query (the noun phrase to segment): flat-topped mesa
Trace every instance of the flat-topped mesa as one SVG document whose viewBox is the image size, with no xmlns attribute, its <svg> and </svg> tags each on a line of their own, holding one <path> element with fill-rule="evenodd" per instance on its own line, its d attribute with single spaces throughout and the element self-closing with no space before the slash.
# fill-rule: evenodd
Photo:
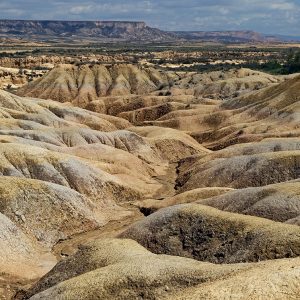
<svg viewBox="0 0 300 300">
<path fill-rule="evenodd" d="M 62 29 L 64 27 L 69 27 L 69 29 L 76 29 L 86 27 L 86 28 L 101 27 L 101 28 L 106 27 L 118 27 L 122 28 L 133 27 L 140 29 L 144 28 L 147 26 L 145 22 L 139 21 L 67 21 L 45 20 L 0 20 L 0 31 L 3 32 L 8 31 L 6 30 L 13 27 L 21 29 L 24 28 L 41 28 L 39 29 L 54 28 L 52 29 L 58 28 Z"/>
<path fill-rule="evenodd" d="M 142 29 L 146 27 L 147 26 L 145 22 L 141 21 L 94 21 L 96 22 L 89 21 L 91 22 L 87 22 L 81 21 L 84 23 L 94 23 L 96 26 L 101 27 L 109 26 L 116 27 L 125 27 L 123 28 L 133 27 L 138 29 Z M 82 23 L 80 22 L 76 22 L 75 20 L 75 23 Z"/>
<path fill-rule="evenodd" d="M 146 40 L 169 39 L 174 38 L 172 34 L 147 26 L 145 22 L 115 21 L 58 21 L 48 20 L 50 21 L 42 20 L 0 20 L 0 35 L 18 36 L 23 35 L 21 37 L 34 35 L 37 38 L 53 37 L 57 38 L 62 37 L 74 37 L 78 36 L 82 37 L 107 38 L 131 40 L 135 40 L 139 39 Z"/>
</svg>

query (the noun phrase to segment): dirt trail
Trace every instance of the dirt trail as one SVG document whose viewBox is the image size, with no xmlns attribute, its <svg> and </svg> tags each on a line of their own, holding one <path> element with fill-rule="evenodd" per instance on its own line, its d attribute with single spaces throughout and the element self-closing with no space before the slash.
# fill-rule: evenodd
<svg viewBox="0 0 300 300">
<path fill-rule="evenodd" d="M 130 203 L 127 203 L 122 206 L 127 210 L 131 212 L 131 215 L 120 220 L 112 221 L 98 229 L 86 232 L 72 236 L 65 240 L 59 242 L 53 247 L 52 251 L 59 262 L 62 259 L 75 253 L 80 245 L 84 244 L 99 238 L 111 238 L 115 237 L 125 230 L 134 223 L 146 217 L 141 213 L 137 207 Z M 170 163 L 168 167 L 165 168 L 164 172 L 160 175 L 153 177 L 156 180 L 162 185 L 160 189 L 153 194 L 153 199 L 162 200 L 176 194 L 175 185 L 177 174 L 177 163 Z M 15 295 L 17 291 L 29 288 L 34 282 L 21 282 L 18 279 L 14 280 L 3 277 L 5 276 L 0 276 L 0 300 L 9 299 L 13 299 L 13 295 Z M 15 281 L 15 285 L 10 283 Z M 9 281 L 10 285 L 6 285 Z"/>
<path fill-rule="evenodd" d="M 27 281 L 10 275 L 0 273 L 0 300 L 3 300 L 14 299 L 13 297 L 20 288 L 28 288 L 35 282 L 31 281 Z"/>
<path fill-rule="evenodd" d="M 132 215 L 126 218 L 116 221 L 112 221 L 105 225 L 105 226 L 95 230 L 75 235 L 66 240 L 60 242 L 55 245 L 53 249 L 53 252 L 56 256 L 59 261 L 63 257 L 71 255 L 76 252 L 79 246 L 83 244 L 98 238 L 111 238 L 116 236 L 123 231 L 133 223 L 145 217 L 135 208 Z"/>
<path fill-rule="evenodd" d="M 153 199 L 162 200 L 166 198 L 174 196 L 176 193 L 175 184 L 176 186 L 177 173 L 177 169 L 178 163 L 170 163 L 167 169 L 165 174 L 154 177 L 158 182 L 162 184 L 162 187 L 154 194 Z"/>
<path fill-rule="evenodd" d="M 139 210 L 139 209 L 130 204 L 126 204 L 124 208 L 129 210 L 133 213 L 130 216 L 120 220 L 110 222 L 103 227 L 92 231 L 86 232 L 76 235 L 72 236 L 68 239 L 60 242 L 56 244 L 53 248 L 53 252 L 56 256 L 59 261 L 64 257 L 71 255 L 76 252 L 79 246 L 83 244 L 98 238 L 111 238 L 115 237 L 123 231 L 125 231 L 129 226 L 145 217 Z M 159 190 L 154 193 L 153 199 L 162 200 L 169 197 L 174 196 L 176 192 L 175 188 L 175 184 L 177 176 L 177 169 L 178 163 L 170 163 L 166 169 L 164 174 L 153 177 L 155 179 L 163 185 Z"/>
<path fill-rule="evenodd" d="M 56 257 L 58 262 L 59 261 L 75 253 L 80 245 L 84 244 L 99 238 L 112 238 L 117 236 L 122 232 L 126 230 L 129 226 L 145 217 L 135 205 L 131 203 L 125 203 L 122 205 L 124 209 L 131 212 L 130 215 L 120 220 L 112 221 L 98 229 L 86 232 L 72 236 L 65 240 L 59 242 L 52 248 L 52 252 Z M 178 163 L 174 162 L 165 167 L 161 173 L 162 174 L 152 177 L 161 184 L 161 188 L 153 193 L 153 199 L 162 200 L 166 198 L 174 196 L 176 193 L 175 185 L 176 183 Z M 18 279 L 14 280 L 10 278 L 5 278 L 4 274 L 0 274 L 0 285 L 0 300 L 9 299 L 15 299 L 14 296 L 18 291 L 27 290 L 33 283 L 32 281 L 22 282 Z M 15 281 L 15 285 L 11 283 Z"/>
</svg>

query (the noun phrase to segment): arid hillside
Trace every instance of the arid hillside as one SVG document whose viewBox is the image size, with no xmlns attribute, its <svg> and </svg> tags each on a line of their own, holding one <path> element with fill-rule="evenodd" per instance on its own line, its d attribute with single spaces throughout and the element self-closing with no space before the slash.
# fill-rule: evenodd
<svg viewBox="0 0 300 300">
<path fill-rule="evenodd" d="M 151 68 L 143 69 L 133 65 L 123 64 L 107 67 L 103 65 L 96 64 L 94 65 L 85 65 L 81 66 L 67 65 L 61 65 L 53 69 L 47 75 L 36 82 L 25 87 L 18 92 L 21 94 L 48 99 L 52 99 L 61 102 L 71 102 L 81 107 L 84 107 L 91 102 L 105 96 L 124 96 L 132 94 L 139 94 L 146 95 L 163 87 L 169 85 L 169 79 L 166 74 L 162 74 L 158 71 Z"/>
<path fill-rule="evenodd" d="M 58 65 L 43 77 L 25 86 L 18 91 L 19 95 L 49 99 L 61 102 L 71 102 L 77 106 L 114 115 L 118 113 L 132 111 L 140 114 L 140 109 L 155 110 L 160 109 L 160 105 L 178 106 L 184 104 L 191 108 L 205 98 L 215 99 L 226 99 L 235 97 L 285 81 L 289 77 L 279 76 L 274 76 L 248 69 L 242 69 L 226 71 L 218 71 L 200 74 L 189 72 L 168 72 L 149 67 L 140 66 L 128 64 L 115 64 L 111 65 L 93 64 L 74 65 L 68 64 Z M 163 115 L 159 114 L 150 120 L 155 120 Z M 165 109 L 174 110 L 171 106 Z"/>
<path fill-rule="evenodd" d="M 298 258 L 287 260 L 281 259 L 267 262 L 240 264 L 230 264 L 224 265 L 201 262 L 177 256 L 157 255 L 150 252 L 137 243 L 131 240 L 109 239 L 111 240 L 98 240 L 83 247 L 72 257 L 60 263 L 46 276 L 30 290 L 25 299 L 34 294 L 30 299 L 71 298 L 91 299 L 95 296 L 111 299 L 131 299 L 142 297 L 149 299 L 219 299 L 220 296 L 241 298 L 241 294 L 248 299 L 255 299 L 266 296 L 270 299 L 282 299 L 281 296 L 288 294 L 295 298 L 299 295 L 297 286 L 298 275 L 297 266 L 299 262 Z M 79 268 L 75 261 L 81 261 L 84 268 Z M 274 280 L 279 283 L 273 285 Z"/>
<path fill-rule="evenodd" d="M 201 73 L 163 71 L 155 68 L 132 64 L 94 64 L 62 64 L 12 93 L 0 89 L 0 246 L 2 250 L 0 282 L 0 299 L 239 299 L 298 299 L 300 295 L 300 116 L 300 75 L 277 76 L 247 69 Z"/>
</svg>

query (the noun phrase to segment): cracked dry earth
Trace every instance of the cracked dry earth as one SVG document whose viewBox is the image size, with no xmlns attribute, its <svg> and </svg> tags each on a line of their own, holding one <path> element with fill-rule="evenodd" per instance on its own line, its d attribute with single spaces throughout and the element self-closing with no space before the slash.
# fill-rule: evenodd
<svg viewBox="0 0 300 300">
<path fill-rule="evenodd" d="M 205 74 L 163 72 L 155 69 L 126 64 L 103 67 L 95 65 L 78 67 L 62 64 L 42 77 L 18 90 L 16 95 L 0 90 L 0 299 L 248 299 L 300 299 L 300 293 L 300 79 L 299 75 L 284 77 L 270 75 L 246 69 L 224 72 L 213 72 Z"/>
</svg>

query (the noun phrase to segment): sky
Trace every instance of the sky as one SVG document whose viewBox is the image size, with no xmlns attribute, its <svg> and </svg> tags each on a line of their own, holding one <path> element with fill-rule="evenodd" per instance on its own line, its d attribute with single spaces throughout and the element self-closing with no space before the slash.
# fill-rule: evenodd
<svg viewBox="0 0 300 300">
<path fill-rule="evenodd" d="M 300 36 L 300 0 L 224 0 L 148 0 L 146 1 L 122 0 L 111 1 L 105 0 L 6 0 L 0 0 L 0 19 L 71 20 L 111 20 L 144 21 L 150 26 L 159 28 L 165 30 L 189 30 L 202 31 L 225 30 L 254 30 L 263 33 L 289 35 L 295 35 Z"/>
</svg>

